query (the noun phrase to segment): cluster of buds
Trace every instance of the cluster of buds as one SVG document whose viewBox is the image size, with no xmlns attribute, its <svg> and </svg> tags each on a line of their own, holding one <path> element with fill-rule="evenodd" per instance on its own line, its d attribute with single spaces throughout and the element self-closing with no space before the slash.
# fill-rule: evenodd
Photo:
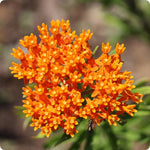
<svg viewBox="0 0 150 150">
<path fill-rule="evenodd" d="M 134 106 L 143 100 L 141 100 L 142 95 L 138 93 L 132 93 L 131 90 L 136 87 L 131 83 L 135 82 L 132 79 L 131 72 L 126 71 L 122 72 L 121 69 L 123 62 L 121 59 L 120 54 L 124 52 L 125 48 L 123 44 L 116 44 L 116 54 L 108 55 L 112 47 L 108 44 L 102 44 L 102 54 L 98 59 L 94 59 L 88 42 L 92 35 L 89 30 L 83 30 L 80 36 L 76 35 L 75 31 L 71 32 L 69 20 L 66 21 L 52 20 L 50 30 L 43 22 L 42 27 L 38 26 L 40 40 L 38 44 L 37 37 L 33 34 L 24 37 L 24 40 L 20 40 L 20 44 L 28 50 L 28 53 L 24 53 L 22 49 L 18 47 L 18 49 L 13 49 L 13 56 L 20 60 L 20 64 L 12 62 L 11 73 L 19 79 L 23 79 L 25 84 L 23 88 L 23 95 L 25 95 L 25 99 L 23 101 L 24 112 L 28 118 L 31 115 L 32 119 L 31 127 L 32 125 L 36 131 L 39 127 L 45 135 L 48 137 L 53 130 L 58 130 L 59 128 L 63 128 L 65 133 L 73 137 L 75 133 L 79 133 L 76 128 L 78 124 L 77 118 L 92 119 L 98 126 L 104 120 L 108 120 L 109 124 L 116 126 L 118 121 L 120 120 L 119 116 L 125 113 L 133 116 L 133 113 L 137 111 Z M 35 83 L 34 89 L 28 85 Z M 128 102 L 132 100 L 132 105 Z"/>
</svg>

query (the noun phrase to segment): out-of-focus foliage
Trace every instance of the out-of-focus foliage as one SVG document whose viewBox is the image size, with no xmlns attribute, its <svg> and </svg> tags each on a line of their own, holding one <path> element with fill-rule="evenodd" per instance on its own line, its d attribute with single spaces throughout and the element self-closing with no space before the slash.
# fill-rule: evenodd
<svg viewBox="0 0 150 150">
<path fill-rule="evenodd" d="M 105 18 L 111 26 L 114 26 L 114 28 L 118 28 L 118 35 L 115 36 L 113 35 L 113 40 L 116 39 L 116 41 L 123 41 L 121 40 L 129 36 L 135 35 L 143 38 L 147 40 L 148 42 L 150 39 L 150 4 L 145 0 L 78 0 L 78 2 L 83 3 L 87 3 L 98 2 L 102 4 L 104 9 L 103 9 L 106 13 Z M 111 38 L 112 40 L 112 37 L 110 37 Z"/>
</svg>

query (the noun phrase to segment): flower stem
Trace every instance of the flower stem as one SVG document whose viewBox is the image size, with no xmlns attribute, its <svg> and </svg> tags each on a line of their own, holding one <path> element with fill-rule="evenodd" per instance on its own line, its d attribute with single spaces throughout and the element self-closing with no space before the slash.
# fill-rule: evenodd
<svg viewBox="0 0 150 150">
<path fill-rule="evenodd" d="M 98 45 L 97 45 L 92 53 L 92 56 L 94 56 L 99 47 Z"/>
</svg>

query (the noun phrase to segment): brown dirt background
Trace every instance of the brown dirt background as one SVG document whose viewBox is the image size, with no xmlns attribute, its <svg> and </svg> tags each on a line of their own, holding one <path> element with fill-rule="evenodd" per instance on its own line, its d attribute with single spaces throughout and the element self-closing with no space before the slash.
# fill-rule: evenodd
<svg viewBox="0 0 150 150">
<path fill-rule="evenodd" d="M 96 2 L 84 4 L 84 3 L 81 4 L 74 0 L 4 0 L 0 5 L 0 146 L 5 150 L 42 150 L 42 145 L 46 139 L 33 139 L 32 136 L 36 134 L 30 126 L 24 130 L 22 126 L 24 120 L 20 117 L 15 114 L 14 110 L 14 106 L 22 104 L 22 100 L 21 87 L 23 86 L 23 82 L 13 78 L 8 68 L 11 64 L 14 59 L 10 54 L 13 47 L 17 48 L 19 40 L 24 36 L 32 32 L 35 34 L 38 34 L 36 26 L 41 24 L 43 22 L 47 23 L 49 27 L 51 19 L 69 19 L 71 24 L 72 30 L 76 30 L 78 34 L 84 29 L 90 29 L 94 34 L 90 42 L 93 50 L 96 45 L 101 45 L 102 42 L 108 42 L 111 36 L 112 45 L 115 46 L 116 42 L 115 39 L 113 42 L 113 36 L 115 36 L 120 32 L 115 26 L 108 23 L 105 17 L 105 10 L 100 3 Z M 133 79 L 138 80 L 142 78 L 146 78 L 150 79 L 150 42 L 143 39 L 137 36 L 132 35 L 122 41 L 126 45 L 127 49 L 122 57 L 125 62 L 123 69 L 131 70 L 135 78 Z M 136 145 L 135 150 L 140 150 L 145 149 L 143 145 Z M 55 149 L 67 150 L 67 147 L 63 146 Z M 96 56 L 101 54 L 100 48 L 96 54 Z M 118 12 L 122 13 L 121 10 L 117 10 Z"/>
</svg>

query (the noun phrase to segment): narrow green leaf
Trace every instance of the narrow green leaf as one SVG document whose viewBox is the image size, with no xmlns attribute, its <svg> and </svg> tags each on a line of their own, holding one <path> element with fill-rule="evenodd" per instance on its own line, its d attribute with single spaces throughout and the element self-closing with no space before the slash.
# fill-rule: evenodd
<svg viewBox="0 0 150 150">
<path fill-rule="evenodd" d="M 58 133 L 60 134 L 56 134 L 52 136 L 50 136 L 50 140 L 49 140 L 44 144 L 44 148 L 51 148 L 56 146 L 59 139 L 62 137 L 63 133 L 63 132 Z"/>
<path fill-rule="evenodd" d="M 21 97 L 25 98 L 28 96 L 24 95 Z"/>
<path fill-rule="evenodd" d="M 126 138 L 130 141 L 138 141 L 136 140 L 140 139 L 140 134 L 136 132 L 128 131 L 129 132 L 125 132 L 124 134 Z"/>
<path fill-rule="evenodd" d="M 92 144 L 94 135 L 94 131 L 90 132 L 87 131 L 86 133 L 87 133 L 86 141 L 84 149 L 85 150 L 89 149 L 87 150 L 93 150 L 93 145 Z"/>
<path fill-rule="evenodd" d="M 140 130 L 142 134 L 144 134 L 148 136 L 150 136 L 150 129 L 149 131 L 150 127 L 150 123 L 149 125 L 147 125 L 142 128 L 140 129 L 142 130 Z"/>
<path fill-rule="evenodd" d="M 146 95 L 148 96 L 144 97 L 143 102 L 144 100 L 144 105 L 150 105 L 150 95 Z"/>
<path fill-rule="evenodd" d="M 51 136 L 49 141 L 45 143 L 44 148 L 51 148 L 56 146 L 64 142 L 65 141 L 69 140 L 70 139 L 72 138 L 70 136 L 65 134 L 65 133 L 62 132 L 58 134 L 53 136 L 52 138 Z"/>
<path fill-rule="evenodd" d="M 69 149 L 70 150 L 76 150 L 80 149 L 82 142 L 85 140 L 86 136 L 86 132 L 87 132 L 85 129 L 84 131 L 80 131 L 80 135 L 76 135 L 77 139 L 76 140 Z"/>
<path fill-rule="evenodd" d="M 138 116 L 138 117 L 143 116 L 145 116 L 150 115 L 150 111 L 139 111 L 135 113 L 135 117 Z"/>
<path fill-rule="evenodd" d="M 41 131 L 35 136 L 32 137 L 35 139 L 40 139 L 45 137 L 46 135 L 41 133 L 43 132 Z"/>
<path fill-rule="evenodd" d="M 111 55 L 116 54 L 116 50 L 115 49 L 110 52 L 109 51 L 109 55 Z"/>
<path fill-rule="evenodd" d="M 92 54 L 92 56 L 94 56 L 99 47 L 98 44 L 93 51 Z"/>
<path fill-rule="evenodd" d="M 31 83 L 33 84 L 28 84 L 28 86 L 32 89 L 34 89 L 34 86 L 36 86 L 36 83 Z"/>
<path fill-rule="evenodd" d="M 136 82 L 135 81 L 136 88 L 138 88 L 146 85 L 149 81 L 148 79 L 143 79 L 141 80 L 140 80 Z"/>
<path fill-rule="evenodd" d="M 145 104 L 141 104 L 140 106 L 139 104 L 139 111 L 150 111 L 150 105 Z M 144 103 L 145 103 L 145 102 L 144 101 Z"/>
<path fill-rule="evenodd" d="M 29 117 L 25 118 L 23 125 L 23 129 L 26 129 L 28 125 L 32 122 L 32 117 Z"/>
<path fill-rule="evenodd" d="M 70 135 L 66 135 L 66 134 L 65 132 L 59 140 L 58 139 L 57 145 L 60 144 L 65 141 L 71 139 Z"/>
<path fill-rule="evenodd" d="M 25 108 L 21 106 L 17 106 L 13 107 L 15 108 L 15 113 L 20 116 L 23 117 L 25 117 L 25 113 L 24 115 L 23 110 L 25 110 Z"/>
<path fill-rule="evenodd" d="M 150 86 L 146 86 L 142 87 L 136 88 L 131 91 L 134 93 L 140 93 L 145 95 L 146 94 L 150 94 Z"/>
<path fill-rule="evenodd" d="M 117 141 L 118 139 L 114 132 L 112 127 L 107 123 L 105 123 L 102 127 L 105 132 L 107 135 L 107 137 L 109 142 L 108 146 L 109 145 L 113 148 L 111 149 L 116 149 L 117 145 Z M 113 137 L 113 138 L 112 139 L 112 137 Z"/>
</svg>

